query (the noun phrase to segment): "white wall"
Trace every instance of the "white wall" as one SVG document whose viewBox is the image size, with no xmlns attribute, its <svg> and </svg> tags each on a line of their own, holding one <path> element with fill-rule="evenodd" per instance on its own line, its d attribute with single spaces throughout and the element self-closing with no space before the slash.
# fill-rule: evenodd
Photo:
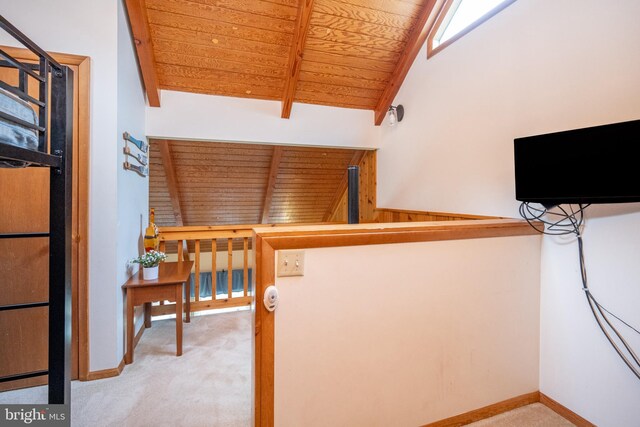
<svg viewBox="0 0 640 427">
<path fill-rule="evenodd" d="M 380 206 L 495 215 L 517 216 L 513 172 L 513 138 L 523 136 L 640 118 L 640 24 L 640 2 L 629 0 L 606 2 L 594 0 L 520 0 L 428 61 L 424 50 L 417 59 L 394 103 L 406 106 L 405 120 L 394 128 L 384 126 L 378 158 L 378 201 Z M 640 415 L 640 383 L 621 362 L 597 329 L 580 289 L 575 242 L 563 243 L 545 238 L 542 255 L 542 286 L 541 391 L 599 425 L 636 425 Z M 636 326 L 640 325 L 637 247 L 640 237 L 640 205 L 591 209 L 592 218 L 586 230 L 587 265 L 594 292 L 608 307 Z"/>
<path fill-rule="evenodd" d="M 281 103 L 277 101 L 270 101 L 206 95 L 162 90 L 161 108 L 147 107 L 147 133 L 148 137 L 207 140 L 314 145 L 324 146 L 376 148 L 379 143 L 379 128 L 373 125 L 373 112 L 369 111 L 295 103 L 289 120 L 280 118 Z"/>
<path fill-rule="evenodd" d="M 91 60 L 90 105 L 90 144 L 89 245 L 89 298 L 90 370 L 95 371 L 117 367 L 122 358 L 123 322 L 121 285 L 125 276 L 123 261 L 137 250 L 136 235 L 140 228 L 138 212 L 146 212 L 146 182 L 132 178 L 130 172 L 122 171 L 120 129 L 125 127 L 141 136 L 144 134 L 144 118 L 143 101 L 137 81 L 137 72 L 132 69 L 130 48 L 123 44 L 123 27 L 118 25 L 119 1 L 105 0 L 80 1 L 74 0 L 9 0 L 2 2 L 2 15 L 45 50 L 89 56 Z M 13 39 L 0 32 L 0 44 L 18 45 Z"/>
<path fill-rule="evenodd" d="M 129 28 L 127 15 L 122 2 L 118 0 L 118 91 L 117 114 L 117 135 L 113 138 L 117 141 L 118 197 L 117 221 L 116 285 L 122 285 L 138 267 L 128 267 L 128 261 L 144 252 L 143 239 L 144 231 L 148 223 L 148 179 L 130 171 L 125 171 L 122 166 L 125 156 L 122 150 L 123 145 L 122 134 L 126 131 L 138 139 L 145 140 L 145 96 L 137 65 L 136 55 Z M 124 299 L 122 290 L 117 286 L 115 287 L 117 306 L 115 317 L 119 338 L 117 344 L 117 354 L 123 354 L 125 347 Z M 128 158 L 132 164 L 138 164 L 134 159 Z M 139 316 L 139 324 L 144 319 Z M 138 153 L 135 147 L 131 151 Z"/>
<path fill-rule="evenodd" d="M 280 277 L 276 279 L 280 300 L 275 316 L 275 425 L 280 427 L 297 426 L 414 426 L 436 421 L 530 392 L 538 390 L 539 344 L 539 265 L 540 236 L 524 236 L 403 244 L 305 249 L 305 275 L 301 277 Z"/>
</svg>

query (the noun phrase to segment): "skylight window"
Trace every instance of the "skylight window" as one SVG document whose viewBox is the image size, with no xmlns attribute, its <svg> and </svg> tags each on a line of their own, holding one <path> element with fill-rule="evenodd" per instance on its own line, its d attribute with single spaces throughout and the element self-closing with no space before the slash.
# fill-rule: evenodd
<svg viewBox="0 0 640 427">
<path fill-rule="evenodd" d="M 429 35 L 428 42 L 428 55 L 429 57 L 469 32 L 515 1 L 516 0 L 447 0 L 443 7 L 440 15 L 434 25 Z"/>
</svg>

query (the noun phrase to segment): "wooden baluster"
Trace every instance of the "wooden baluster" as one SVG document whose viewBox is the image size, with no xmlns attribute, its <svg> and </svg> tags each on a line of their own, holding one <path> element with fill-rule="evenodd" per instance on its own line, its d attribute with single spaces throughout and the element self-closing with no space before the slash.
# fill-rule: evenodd
<svg viewBox="0 0 640 427">
<path fill-rule="evenodd" d="M 233 263 L 232 259 L 233 255 L 233 240 L 232 238 L 228 238 L 228 299 L 232 299 L 232 281 Z"/>
<path fill-rule="evenodd" d="M 164 241 L 160 241 L 159 246 L 159 251 L 162 252 L 166 252 L 166 242 Z"/>
<path fill-rule="evenodd" d="M 244 286 L 244 296 L 246 297 L 248 293 L 248 243 L 248 239 L 246 236 L 244 239 L 244 278 L 243 282 Z"/>
<path fill-rule="evenodd" d="M 179 240 L 177 242 L 177 261 L 179 262 L 183 261 L 183 241 Z"/>
<path fill-rule="evenodd" d="M 195 240 L 195 300 L 196 302 L 200 300 L 200 240 Z"/>
<path fill-rule="evenodd" d="M 212 266 L 211 270 L 212 280 L 211 278 L 212 286 L 212 300 L 216 300 L 217 280 L 217 270 L 216 266 L 217 262 L 216 255 L 217 257 L 217 239 L 212 239 L 211 245 L 212 257 Z"/>
</svg>

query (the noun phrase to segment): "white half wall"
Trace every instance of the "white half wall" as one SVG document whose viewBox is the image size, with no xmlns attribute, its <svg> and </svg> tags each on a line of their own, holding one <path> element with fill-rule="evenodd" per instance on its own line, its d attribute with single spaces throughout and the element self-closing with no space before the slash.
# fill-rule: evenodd
<svg viewBox="0 0 640 427">
<path fill-rule="evenodd" d="M 305 275 L 301 277 L 280 277 L 275 280 L 281 299 L 275 314 L 275 425 L 279 427 L 310 426 L 419 426 L 538 390 L 539 350 L 539 235 L 416 243 L 305 249 Z"/>
<path fill-rule="evenodd" d="M 519 0 L 429 60 L 422 49 L 394 103 L 405 105 L 405 120 L 393 129 L 384 125 L 378 159 L 378 201 L 380 206 L 517 217 L 517 203 L 514 196 L 513 139 L 517 137 L 617 122 L 640 119 L 640 2 L 629 0 L 605 2 L 594 0 Z M 581 292 L 576 242 L 545 239 L 542 252 L 541 343 L 541 391 L 600 426 L 638 425 L 640 418 L 640 383 L 617 356 L 597 327 Z M 610 309 L 636 327 L 640 326 L 640 284 L 637 257 L 640 234 L 640 205 L 590 207 L 585 235 L 587 267 L 594 294 Z M 540 172 L 555 173 L 563 180 L 562 170 Z"/>
<path fill-rule="evenodd" d="M 163 90 L 161 96 L 161 107 L 147 107 L 147 135 L 151 138 L 163 138 L 289 144 L 322 146 L 378 148 L 380 129 L 373 124 L 373 112 L 369 111 L 295 103 L 292 110 L 291 119 L 281 119 L 281 102 L 207 95 Z"/>
</svg>

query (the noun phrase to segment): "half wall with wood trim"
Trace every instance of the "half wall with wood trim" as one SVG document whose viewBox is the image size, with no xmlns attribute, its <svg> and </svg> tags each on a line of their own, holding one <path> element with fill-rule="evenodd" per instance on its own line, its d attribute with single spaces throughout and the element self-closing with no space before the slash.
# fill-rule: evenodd
<svg viewBox="0 0 640 427">
<path fill-rule="evenodd" d="M 322 425 L 423 425 L 538 390 L 540 236 L 534 235 L 527 224 L 516 220 L 480 220 L 404 224 L 298 227 L 255 230 L 256 268 L 256 426 Z M 279 249 L 305 249 L 305 269 L 303 277 L 275 277 Z M 278 309 L 272 313 L 265 310 L 260 298 L 266 287 L 275 283 L 280 293 Z"/>
</svg>

